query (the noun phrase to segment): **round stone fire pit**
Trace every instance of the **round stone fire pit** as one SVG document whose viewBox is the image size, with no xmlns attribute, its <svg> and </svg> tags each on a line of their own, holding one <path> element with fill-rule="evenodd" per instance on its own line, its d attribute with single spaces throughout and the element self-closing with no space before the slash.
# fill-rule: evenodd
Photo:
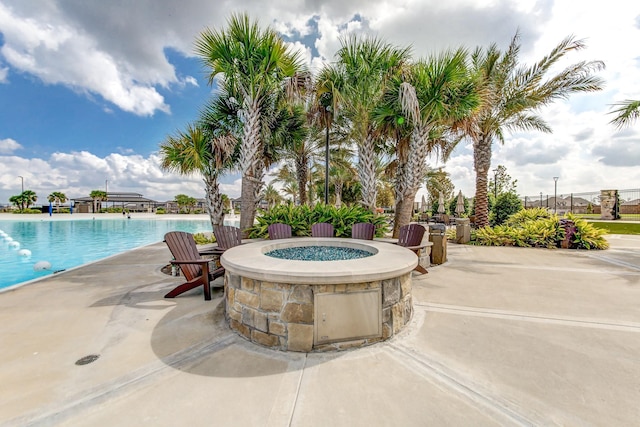
<svg viewBox="0 0 640 427">
<path fill-rule="evenodd" d="M 225 281 L 226 316 L 231 328 L 250 341 L 280 350 L 305 352 L 342 349 L 366 345 L 390 338 L 408 323 L 412 315 L 411 274 L 418 261 L 417 256 L 408 249 L 388 243 L 338 238 L 295 238 L 244 244 L 225 251 L 220 260 L 226 270 Z M 283 249 L 309 247 L 345 247 L 350 252 L 366 251 L 362 258 L 331 261 L 295 260 L 276 258 L 265 254 Z"/>
</svg>

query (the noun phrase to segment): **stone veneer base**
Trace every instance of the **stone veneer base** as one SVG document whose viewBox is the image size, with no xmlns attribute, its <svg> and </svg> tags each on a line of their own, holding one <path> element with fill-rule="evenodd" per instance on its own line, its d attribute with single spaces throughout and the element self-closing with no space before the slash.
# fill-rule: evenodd
<svg viewBox="0 0 640 427">
<path fill-rule="evenodd" d="M 353 283 L 322 285 L 315 285 L 276 283 L 248 278 L 227 272 L 225 278 L 225 293 L 226 317 L 231 328 L 248 340 L 254 343 L 280 350 L 301 352 L 343 350 L 368 345 L 388 339 L 401 331 L 412 318 L 411 271 L 399 277 L 362 283 Z M 319 293 L 349 293 L 380 288 L 382 297 L 382 336 L 314 345 L 314 294 Z"/>
<path fill-rule="evenodd" d="M 338 238 L 295 238 L 245 244 L 226 250 L 220 260 L 225 269 L 225 305 L 226 317 L 231 328 L 247 339 L 261 345 L 281 350 L 302 352 L 336 350 L 358 347 L 385 340 L 395 335 L 410 321 L 413 312 L 411 290 L 412 270 L 418 263 L 418 258 L 411 250 L 388 243 Z M 380 336 L 359 338 L 319 344 L 314 341 L 314 300 L 316 295 L 331 293 L 338 294 L 356 293 L 378 289 L 381 295 Z M 278 259 L 264 255 L 268 250 L 305 245 L 343 246 L 371 251 L 372 256 L 355 260 L 335 261 L 295 261 Z"/>
</svg>

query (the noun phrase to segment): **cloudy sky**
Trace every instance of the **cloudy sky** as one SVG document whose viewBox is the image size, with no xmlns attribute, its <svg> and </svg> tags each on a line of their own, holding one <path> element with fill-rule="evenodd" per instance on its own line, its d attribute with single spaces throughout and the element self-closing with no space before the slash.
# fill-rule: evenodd
<svg viewBox="0 0 640 427">
<path fill-rule="evenodd" d="M 507 135 L 505 145 L 495 145 L 492 166 L 505 165 L 509 174 L 518 181 L 520 195 L 553 194 L 553 176 L 559 176 L 558 193 L 640 188 L 640 123 L 620 131 L 609 124 L 612 104 L 627 99 L 640 99 L 640 4 L 626 0 L 572 2 L 567 0 L 447 0 L 342 1 L 240 0 L 133 0 L 113 1 L 91 0 L 0 0 L 0 204 L 8 203 L 9 196 L 20 193 L 23 177 L 25 189 L 35 190 L 42 202 L 53 191 L 63 191 L 70 197 L 81 197 L 96 189 L 137 192 L 155 200 L 168 200 L 180 193 L 203 197 L 203 185 L 199 177 L 174 176 L 160 170 L 157 149 L 163 139 L 196 117 L 198 109 L 211 94 L 204 71 L 193 54 L 193 40 L 204 28 L 223 29 L 230 12 L 247 12 L 265 26 L 269 24 L 306 55 L 313 68 L 333 59 L 341 37 L 349 32 L 367 32 L 399 45 L 412 45 L 415 58 L 446 48 L 488 46 L 491 42 L 505 48 L 518 28 L 521 34 L 523 63 L 533 64 L 569 34 L 586 41 L 588 48 L 567 57 L 564 65 L 583 60 L 603 60 L 607 68 L 598 74 L 607 81 L 604 91 L 576 96 L 545 109 L 542 114 L 554 130 L 553 134 L 529 133 Z M 470 195 L 474 192 L 474 175 L 470 145 L 462 143 L 445 166 L 457 188 Z M 232 197 L 239 196 L 239 176 L 226 177 L 222 190 Z"/>
</svg>

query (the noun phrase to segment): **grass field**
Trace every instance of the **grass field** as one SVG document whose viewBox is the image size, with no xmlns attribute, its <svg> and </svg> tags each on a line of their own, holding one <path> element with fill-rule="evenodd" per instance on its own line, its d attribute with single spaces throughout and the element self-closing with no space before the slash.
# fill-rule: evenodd
<svg viewBox="0 0 640 427">
<path fill-rule="evenodd" d="M 640 235 L 640 224 L 638 223 L 611 222 L 606 222 L 590 221 L 588 222 L 598 228 L 606 229 L 609 234 L 629 234 Z"/>
</svg>

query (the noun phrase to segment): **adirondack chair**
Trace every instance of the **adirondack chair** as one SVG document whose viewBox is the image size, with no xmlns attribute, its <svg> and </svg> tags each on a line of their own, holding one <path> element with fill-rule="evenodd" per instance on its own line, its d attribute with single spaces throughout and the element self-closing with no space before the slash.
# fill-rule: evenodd
<svg viewBox="0 0 640 427">
<path fill-rule="evenodd" d="M 335 233 L 334 226 L 329 223 L 316 223 L 311 226 L 312 237 L 334 237 Z"/>
<path fill-rule="evenodd" d="M 421 250 L 427 246 L 421 243 L 426 229 L 420 224 L 410 224 L 401 227 L 399 237 L 397 244 L 413 251 L 419 258 Z M 413 269 L 423 274 L 428 273 L 426 269 L 419 264 Z"/>
<path fill-rule="evenodd" d="M 292 229 L 290 225 L 281 223 L 273 223 L 268 226 L 268 235 L 270 240 L 283 239 L 292 237 Z"/>
<path fill-rule="evenodd" d="M 210 259 L 203 258 L 199 252 L 192 234 L 178 231 L 165 233 L 164 239 L 174 259 L 171 262 L 172 265 L 179 265 L 184 276 L 187 281 L 172 290 L 163 297 L 168 298 L 173 298 L 182 293 L 200 286 L 204 286 L 204 296 L 205 300 L 211 300 L 211 289 L 210 282 L 225 274 L 225 269 L 221 267 L 210 272 L 209 265 Z"/>
<path fill-rule="evenodd" d="M 232 247 L 240 245 L 242 242 L 242 234 L 240 229 L 236 227 L 230 226 L 215 226 L 213 230 L 214 235 L 216 239 L 217 244 L 217 248 L 218 253 L 221 253 Z"/>
<path fill-rule="evenodd" d="M 375 225 L 370 223 L 355 223 L 352 227 L 351 237 L 356 239 L 369 240 L 373 240 L 375 233 Z"/>
</svg>

